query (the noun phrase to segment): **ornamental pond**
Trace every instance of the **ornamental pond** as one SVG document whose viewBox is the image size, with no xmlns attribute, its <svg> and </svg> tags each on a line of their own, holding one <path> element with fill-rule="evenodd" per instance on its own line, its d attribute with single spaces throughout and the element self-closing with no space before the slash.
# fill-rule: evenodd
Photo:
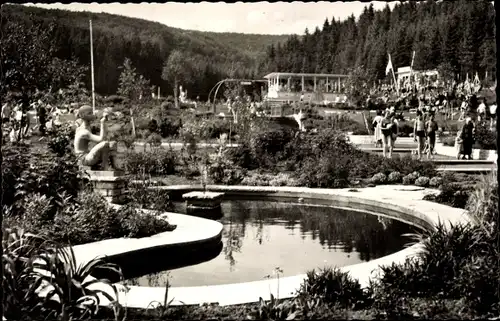
<svg viewBox="0 0 500 321">
<path fill-rule="evenodd" d="M 138 258 L 135 265 L 142 266 L 131 273 L 125 273 L 125 284 L 154 287 L 163 287 L 168 283 L 175 287 L 181 287 L 228 284 L 263 280 L 267 277 L 276 277 L 274 273 L 278 267 L 282 272 L 278 276 L 291 276 L 305 273 L 310 270 L 331 266 L 341 267 L 369 261 L 391 254 L 403 249 L 412 240 L 405 234 L 421 232 L 421 228 L 388 218 L 355 210 L 343 209 L 317 204 L 306 204 L 278 201 L 240 200 L 226 200 L 222 202 L 218 220 L 223 224 L 222 243 L 196 250 L 185 249 L 148 255 L 147 262 Z M 184 202 L 174 202 L 174 212 L 186 214 L 186 207 Z"/>
</svg>

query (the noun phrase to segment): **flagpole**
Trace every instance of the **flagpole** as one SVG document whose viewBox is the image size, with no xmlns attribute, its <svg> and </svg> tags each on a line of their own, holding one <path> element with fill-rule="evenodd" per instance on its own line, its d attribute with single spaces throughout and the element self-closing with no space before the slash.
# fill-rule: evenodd
<svg viewBox="0 0 500 321">
<path fill-rule="evenodd" d="M 90 30 L 90 41 L 91 61 L 91 73 L 92 93 L 92 105 L 93 113 L 95 113 L 95 91 L 94 72 L 94 68 L 93 49 L 93 43 L 92 26 L 92 22 L 93 21 L 89 20 Z"/>
<path fill-rule="evenodd" d="M 390 54 L 387 55 L 389 55 L 389 59 L 391 63 L 391 67 L 393 78 L 395 85 L 397 93 L 398 97 L 399 95 L 399 86 L 396 80 L 394 69 L 394 66 L 393 66 Z"/>
<path fill-rule="evenodd" d="M 411 86 L 412 81 L 413 67 L 415 55 L 415 51 L 413 51 L 412 60 L 411 59 L 410 74 L 410 88 Z"/>
</svg>

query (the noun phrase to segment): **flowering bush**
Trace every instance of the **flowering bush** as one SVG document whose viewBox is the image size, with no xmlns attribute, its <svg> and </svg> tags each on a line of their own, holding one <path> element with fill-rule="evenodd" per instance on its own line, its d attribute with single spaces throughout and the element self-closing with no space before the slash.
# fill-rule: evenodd
<svg viewBox="0 0 500 321">
<path fill-rule="evenodd" d="M 386 182 L 387 180 L 387 176 L 383 173 L 377 173 L 371 178 L 371 182 L 375 184 L 381 184 Z"/>
<path fill-rule="evenodd" d="M 429 185 L 429 181 L 430 181 L 428 177 L 422 176 L 420 177 L 418 177 L 415 182 L 415 185 L 423 187 L 427 187 Z"/>
<path fill-rule="evenodd" d="M 73 127 L 67 124 L 65 124 L 56 127 L 49 131 L 48 132 L 49 139 L 48 144 L 49 150 L 58 156 L 62 156 L 66 154 L 71 152 L 75 132 Z"/>
<path fill-rule="evenodd" d="M 409 185 L 413 184 L 415 180 L 414 181 L 414 177 L 410 174 L 407 175 L 402 178 L 402 181 L 403 185 Z"/>
<path fill-rule="evenodd" d="M 279 173 L 278 175 L 253 173 L 249 176 L 247 176 L 241 181 L 242 185 L 255 186 L 298 186 L 298 181 L 290 176 L 289 174 L 283 173 Z"/>
<path fill-rule="evenodd" d="M 438 187 L 443 183 L 443 179 L 440 177 L 436 176 L 436 177 L 431 178 L 429 182 L 429 186 L 434 187 Z"/>
<path fill-rule="evenodd" d="M 135 151 L 129 151 L 125 154 L 124 167 L 125 171 L 131 174 L 140 174 L 144 173 L 152 175 L 167 175 L 174 174 L 177 161 L 177 155 L 171 150 L 161 148 L 157 148 L 152 151 L 137 152 Z"/>
<path fill-rule="evenodd" d="M 402 178 L 402 176 L 400 172 L 394 171 L 396 172 L 391 172 L 388 177 L 388 182 L 391 183 L 397 183 L 401 182 Z"/>
</svg>

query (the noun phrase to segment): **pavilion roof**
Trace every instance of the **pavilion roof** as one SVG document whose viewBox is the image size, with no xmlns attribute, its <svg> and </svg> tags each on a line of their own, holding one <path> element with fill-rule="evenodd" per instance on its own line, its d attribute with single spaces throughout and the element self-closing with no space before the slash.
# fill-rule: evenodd
<svg viewBox="0 0 500 321">
<path fill-rule="evenodd" d="M 307 73 L 298 73 L 278 72 L 273 72 L 263 77 L 266 79 L 274 78 L 278 76 L 283 77 L 298 77 L 313 78 L 315 77 L 320 78 L 324 78 L 328 77 L 335 78 L 344 78 L 348 77 L 348 75 L 336 74 L 325 74 L 319 73 L 321 74 Z"/>
</svg>

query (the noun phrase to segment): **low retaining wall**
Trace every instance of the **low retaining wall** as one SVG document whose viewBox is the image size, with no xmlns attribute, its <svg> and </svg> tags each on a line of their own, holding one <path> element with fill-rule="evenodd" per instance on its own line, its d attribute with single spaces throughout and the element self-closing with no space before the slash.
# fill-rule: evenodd
<svg viewBox="0 0 500 321">
<path fill-rule="evenodd" d="M 349 140 L 354 144 L 358 145 L 373 144 L 374 144 L 374 136 L 372 135 L 348 135 Z M 412 137 L 398 137 L 396 143 L 396 148 L 398 143 L 400 144 L 409 145 L 414 144 L 416 148 L 416 141 L 415 143 Z"/>
<path fill-rule="evenodd" d="M 293 187 L 259 187 L 237 186 L 208 186 L 208 190 L 225 192 L 228 197 L 251 197 L 280 200 L 286 199 L 292 201 L 302 198 L 306 201 L 322 202 L 323 204 L 350 208 L 356 206 L 358 210 L 378 213 L 384 216 L 397 219 L 429 229 L 442 221 L 446 225 L 469 221 L 465 211 L 443 205 L 421 200 L 426 193 L 433 193 L 437 191 L 421 188 L 395 185 L 360 189 L 356 191 L 349 189 L 340 189 L 336 190 Z M 274 279 L 233 284 L 191 287 L 174 287 L 169 289 L 169 300 L 173 299 L 172 305 L 216 303 L 220 305 L 229 305 L 255 302 L 261 297 L 265 300 L 269 300 L 272 293 L 275 297 L 286 298 L 293 297 L 306 276 L 303 274 L 289 277 L 283 277 L 278 280 Z M 341 270 L 347 272 L 364 286 L 368 285 L 370 279 L 376 277 L 380 272 L 380 266 L 395 263 L 403 263 L 406 258 L 416 255 L 421 251 L 421 244 L 417 244 L 396 253 L 375 260 L 341 268 Z M 130 286 L 126 292 L 123 286 L 119 296 L 120 302 L 126 306 L 134 308 L 145 308 L 153 301 L 164 301 L 165 288 Z M 199 190 L 192 186 L 170 186 L 168 187 L 155 187 L 181 194 L 188 191 Z M 101 303 L 106 305 L 106 299 Z"/>
<path fill-rule="evenodd" d="M 308 201 L 373 213 L 400 220 L 429 229 L 442 222 L 447 226 L 470 221 L 467 213 L 463 210 L 422 200 L 423 196 L 437 191 L 423 188 L 397 185 L 370 188 L 352 189 L 314 189 L 298 187 L 260 187 L 238 186 L 207 186 L 208 190 L 224 192 L 229 197 L 269 199 L 294 201 L 300 198 Z M 257 302 L 261 296 L 264 300 L 269 300 L 271 294 L 280 298 L 293 297 L 307 274 L 293 276 L 276 279 L 222 285 L 187 287 L 174 287 L 169 289 L 168 301 L 173 299 L 172 305 L 198 305 L 204 303 L 217 303 L 221 305 L 230 305 Z M 91 259 L 100 253 L 110 256 L 134 252 L 157 246 L 161 243 L 165 244 L 160 235 L 173 232 L 168 232 L 147 238 L 135 245 L 124 239 L 109 240 L 77 246 L 77 256 L 79 262 Z M 369 284 L 369 280 L 380 274 L 380 265 L 389 265 L 393 263 L 402 263 L 409 257 L 414 256 L 421 251 L 421 243 L 392 254 L 378 259 L 340 268 L 348 273 L 364 287 Z M 119 290 L 118 297 L 120 303 L 126 307 L 146 309 L 152 301 L 163 302 L 166 288 L 158 287 L 125 286 L 117 284 Z M 179 243 L 193 237 L 200 238 L 200 234 L 206 233 L 208 225 L 221 223 L 213 221 L 200 224 L 201 220 L 193 217 L 194 226 L 188 227 L 181 233 L 177 233 L 179 239 L 175 242 L 171 239 L 169 243 Z M 158 187 L 178 194 L 199 189 L 193 186 L 164 186 Z M 102 284 L 93 284 L 91 288 L 98 288 L 109 293 L 109 288 Z M 169 214 L 172 223 L 176 224 L 174 217 L 186 217 L 180 214 Z M 108 305 L 109 301 L 102 297 L 100 305 Z M 82 253 L 87 253 L 82 258 Z"/>
<path fill-rule="evenodd" d="M 491 150 L 473 149 L 472 154 L 472 158 L 478 160 L 486 160 L 493 161 L 497 163 L 498 156 L 498 152 L 495 150 Z M 457 157 L 457 150 L 455 146 L 446 146 L 440 142 L 436 142 L 435 151 L 436 149 L 437 154 L 442 155 L 453 157 Z"/>
</svg>

